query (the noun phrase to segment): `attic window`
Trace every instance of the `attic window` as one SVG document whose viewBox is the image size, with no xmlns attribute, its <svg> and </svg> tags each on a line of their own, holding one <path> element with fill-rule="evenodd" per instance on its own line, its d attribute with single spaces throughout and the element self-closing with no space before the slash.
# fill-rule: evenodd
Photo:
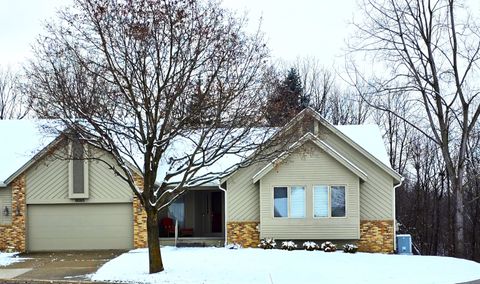
<svg viewBox="0 0 480 284">
<path fill-rule="evenodd" d="M 88 186 L 88 161 L 86 158 L 86 145 L 82 144 L 80 140 L 74 139 L 70 145 L 69 177 L 69 198 L 74 199 L 83 199 L 88 198 L 89 189 Z"/>
</svg>

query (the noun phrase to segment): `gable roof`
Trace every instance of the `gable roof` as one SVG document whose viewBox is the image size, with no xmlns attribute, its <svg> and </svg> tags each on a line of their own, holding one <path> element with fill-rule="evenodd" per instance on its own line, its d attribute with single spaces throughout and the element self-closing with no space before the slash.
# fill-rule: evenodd
<svg viewBox="0 0 480 284">
<path fill-rule="evenodd" d="M 5 187 L 10 180 L 26 169 L 29 165 L 35 161 L 35 156 L 41 154 L 57 137 L 42 130 L 42 126 L 47 124 L 47 120 L 0 120 L 0 132 L 3 136 L 0 140 L 0 187 Z M 321 115 L 311 108 L 306 108 L 282 128 L 287 129 L 293 126 L 307 115 L 310 115 L 316 119 L 324 126 L 342 139 L 358 151 L 364 156 L 369 159 L 394 178 L 395 181 L 400 182 L 401 176 L 393 170 L 389 164 L 389 160 L 379 128 L 375 125 L 350 125 L 334 126 L 324 119 Z M 366 178 L 360 168 L 336 151 L 325 142 L 320 139 L 308 136 L 303 138 L 314 143 L 326 151 L 340 162 L 346 165 L 362 179 Z M 241 161 L 241 157 L 228 155 L 211 166 L 201 171 L 221 171 L 224 169 L 230 168 Z M 167 161 L 161 161 L 159 168 L 158 182 L 162 180 Z M 210 186 L 219 184 L 207 184 Z M 189 147 L 180 147 L 180 149 L 185 148 Z"/>
<path fill-rule="evenodd" d="M 386 151 L 384 142 L 380 131 L 377 125 L 357 125 L 335 126 L 326 120 L 317 112 L 312 107 L 308 107 L 303 110 L 287 124 L 284 128 L 287 129 L 293 126 L 298 122 L 304 119 L 308 115 L 314 118 L 318 121 L 330 131 L 336 135 L 363 155 L 363 156 L 371 161 L 392 177 L 396 183 L 400 183 L 402 179 L 401 175 L 392 169 Z M 368 148 L 371 151 L 367 151 Z"/>
<path fill-rule="evenodd" d="M 288 157 L 292 153 L 301 146 L 310 141 L 320 148 L 326 153 L 336 160 L 364 181 L 368 179 L 368 175 L 359 167 L 354 163 L 342 155 L 327 143 L 323 141 L 310 132 L 308 132 L 303 136 L 296 142 L 289 147 L 288 151 L 284 152 L 277 158 L 268 164 L 255 174 L 252 178 L 252 182 L 255 183 L 263 177 L 274 168 L 276 164 L 282 161 Z"/>
<path fill-rule="evenodd" d="M 7 185 L 7 181 L 20 169 L 26 164 L 38 153 L 53 141 L 57 137 L 53 135 L 48 135 L 41 130 L 41 126 L 45 124 L 45 120 L 0 120 L 0 131 L 1 135 L 0 142 L 0 187 L 4 187 Z"/>
<path fill-rule="evenodd" d="M 336 126 L 333 125 L 326 120 L 317 112 L 310 108 L 305 109 L 305 113 L 310 113 L 326 127 L 350 145 L 368 159 L 378 166 L 387 173 L 399 184 L 402 180 L 402 176 L 394 170 L 391 167 L 388 156 L 386 152 L 385 145 L 380 130 L 377 125 L 362 125 L 362 130 L 358 125 Z"/>
<path fill-rule="evenodd" d="M 56 134 L 57 132 L 46 130 L 52 127 L 54 120 L 0 120 L 0 133 L 10 138 L 4 140 L 0 139 L 0 188 L 5 187 L 47 153 L 65 138 L 65 136 Z M 128 161 L 125 162 L 135 171 L 136 171 L 134 166 Z"/>
</svg>

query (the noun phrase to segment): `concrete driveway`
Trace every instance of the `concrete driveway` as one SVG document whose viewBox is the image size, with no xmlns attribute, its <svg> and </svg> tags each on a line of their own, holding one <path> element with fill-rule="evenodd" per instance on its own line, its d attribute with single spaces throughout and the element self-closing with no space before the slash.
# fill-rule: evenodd
<svg viewBox="0 0 480 284">
<path fill-rule="evenodd" d="M 17 262 L 5 267 L 0 267 L 0 282 L 5 283 L 8 278 L 10 283 L 34 283 L 36 279 L 39 284 L 46 280 L 58 280 L 53 282 L 61 283 L 81 282 L 88 281 L 87 275 L 95 272 L 100 266 L 126 251 L 110 251 L 54 252 L 30 253 L 26 253 L 19 256 L 25 260 L 22 262 Z"/>
</svg>

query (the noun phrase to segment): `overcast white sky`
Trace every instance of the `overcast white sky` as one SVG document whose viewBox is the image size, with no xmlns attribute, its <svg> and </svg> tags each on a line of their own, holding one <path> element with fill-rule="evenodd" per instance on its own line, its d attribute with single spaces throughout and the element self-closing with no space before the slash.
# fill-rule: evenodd
<svg viewBox="0 0 480 284">
<path fill-rule="evenodd" d="M 251 29 L 258 27 L 259 19 L 263 16 L 262 29 L 266 35 L 268 43 L 274 57 L 286 60 L 292 60 L 299 56 L 315 56 L 326 66 L 331 66 L 334 62 L 342 59 L 342 50 L 347 33 L 347 24 L 351 19 L 356 6 L 356 0 L 327 1 L 309 0 L 290 1 L 280 0 L 224 0 L 224 5 L 229 8 L 241 11 L 247 11 Z M 30 45 L 42 30 L 42 21 L 55 16 L 55 9 L 72 2 L 71 0 L 0 0 L 0 65 L 17 68 L 30 53 Z"/>
<path fill-rule="evenodd" d="M 335 63 L 338 68 L 342 66 L 345 45 L 345 41 L 351 32 L 351 28 L 348 24 L 352 19 L 357 7 L 356 0 L 299 0 L 295 1 L 277 0 L 224 0 L 224 5 L 229 8 L 241 11 L 247 11 L 250 19 L 250 29 L 258 27 L 259 18 L 263 16 L 262 29 L 266 35 L 273 57 L 285 60 L 293 60 L 297 57 L 315 56 L 325 67 L 330 67 Z M 56 9 L 71 2 L 71 0 L 0 0 L 0 65 L 17 68 L 30 53 L 30 45 L 42 30 L 42 21 L 55 16 Z M 467 0 L 472 3 L 473 13 L 480 16 L 480 0 Z"/>
</svg>

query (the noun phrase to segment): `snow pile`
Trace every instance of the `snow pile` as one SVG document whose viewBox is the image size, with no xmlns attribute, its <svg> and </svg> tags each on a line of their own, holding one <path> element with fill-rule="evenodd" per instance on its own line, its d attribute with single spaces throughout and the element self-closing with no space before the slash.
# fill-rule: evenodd
<svg viewBox="0 0 480 284">
<path fill-rule="evenodd" d="M 7 266 L 16 262 L 22 261 L 22 259 L 17 257 L 18 252 L 7 253 L 1 252 L 0 253 L 0 267 L 5 266 Z"/>
<path fill-rule="evenodd" d="M 231 249 L 236 249 L 234 250 L 242 248 L 242 245 L 238 243 L 234 243 L 236 242 L 229 244 L 226 245 L 226 248 Z"/>
<path fill-rule="evenodd" d="M 277 284 L 288 283 L 454 283 L 470 281 L 480 278 L 480 264 L 472 261 L 447 257 L 374 254 L 364 253 L 348 254 L 340 251 L 333 253 L 327 253 L 319 251 L 312 252 L 301 250 L 286 252 L 282 250 L 266 250 L 245 248 L 237 250 L 232 250 L 224 248 L 184 248 L 166 247 L 161 249 L 165 267 L 165 272 L 148 275 L 148 254 L 146 249 L 135 250 L 125 253 L 102 266 L 91 278 L 96 281 L 107 281 L 129 283 L 202 283 L 211 284 L 228 283 L 232 284 L 241 283 L 273 283 Z"/>
</svg>

